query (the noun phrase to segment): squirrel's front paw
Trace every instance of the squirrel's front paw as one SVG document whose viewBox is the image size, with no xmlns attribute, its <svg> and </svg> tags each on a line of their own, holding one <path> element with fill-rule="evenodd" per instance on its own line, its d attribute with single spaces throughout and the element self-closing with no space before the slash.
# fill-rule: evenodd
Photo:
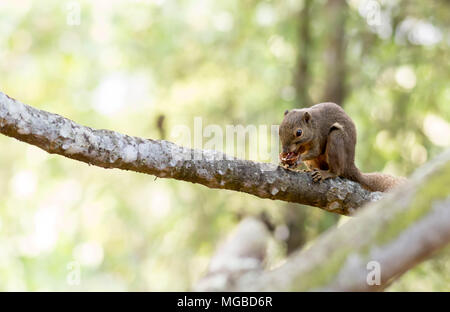
<svg viewBox="0 0 450 312">
<path fill-rule="evenodd" d="M 336 175 L 327 170 L 321 170 L 316 168 L 315 167 L 311 173 L 311 174 L 313 182 L 320 182 L 327 179 L 336 177 Z"/>
<path fill-rule="evenodd" d="M 311 173 L 312 178 L 313 182 L 317 183 L 318 182 L 322 181 L 323 179 L 322 173 L 318 169 L 314 169 Z"/>
</svg>

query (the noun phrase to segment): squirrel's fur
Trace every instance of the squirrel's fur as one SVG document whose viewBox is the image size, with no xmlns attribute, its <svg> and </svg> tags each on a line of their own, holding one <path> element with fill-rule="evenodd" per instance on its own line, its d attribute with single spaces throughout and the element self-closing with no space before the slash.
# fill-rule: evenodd
<svg viewBox="0 0 450 312">
<path fill-rule="evenodd" d="M 332 103 L 321 103 L 308 108 L 286 111 L 285 116 L 280 126 L 279 133 L 284 153 L 294 152 L 300 155 L 297 163 L 304 162 L 309 169 L 313 170 L 312 175 L 315 182 L 338 176 L 358 182 L 365 188 L 371 191 L 378 191 L 385 192 L 405 181 L 405 178 L 399 178 L 379 173 L 362 173 L 356 166 L 354 162 L 356 139 L 356 129 L 352 120 L 339 105 Z"/>
</svg>

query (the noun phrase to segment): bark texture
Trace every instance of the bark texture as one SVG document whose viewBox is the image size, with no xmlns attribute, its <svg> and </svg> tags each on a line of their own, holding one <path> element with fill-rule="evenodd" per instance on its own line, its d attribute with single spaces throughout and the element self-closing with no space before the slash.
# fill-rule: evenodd
<svg viewBox="0 0 450 312">
<path fill-rule="evenodd" d="M 134 137 L 108 130 L 98 130 L 83 126 L 59 115 L 40 110 L 24 104 L 0 92 L 0 133 L 39 147 L 45 151 L 105 168 L 116 168 L 149 174 L 164 178 L 171 178 L 201 184 L 210 188 L 224 189 L 243 192 L 263 198 L 286 201 L 319 207 L 331 212 L 348 215 L 366 203 L 380 199 L 382 194 L 365 190 L 358 183 L 338 178 L 319 183 L 313 183 L 309 173 L 291 171 L 271 163 L 261 163 L 230 157 L 218 151 L 206 150 L 196 150 L 180 146 L 164 140 L 154 140 Z"/>
</svg>

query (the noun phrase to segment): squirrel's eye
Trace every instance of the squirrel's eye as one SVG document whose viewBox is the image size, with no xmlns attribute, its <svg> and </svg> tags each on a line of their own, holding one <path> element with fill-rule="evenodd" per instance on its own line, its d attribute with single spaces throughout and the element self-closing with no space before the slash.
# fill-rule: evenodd
<svg viewBox="0 0 450 312">
<path fill-rule="evenodd" d="M 296 136 L 298 137 L 302 135 L 302 130 L 300 129 L 299 128 L 296 132 Z"/>
</svg>

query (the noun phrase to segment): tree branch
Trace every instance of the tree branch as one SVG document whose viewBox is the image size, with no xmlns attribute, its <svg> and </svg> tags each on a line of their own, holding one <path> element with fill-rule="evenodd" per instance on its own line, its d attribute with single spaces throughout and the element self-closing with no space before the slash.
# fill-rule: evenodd
<svg viewBox="0 0 450 312">
<path fill-rule="evenodd" d="M 267 246 L 270 236 L 270 234 L 265 224 L 256 218 L 252 217 L 245 217 L 237 226 L 217 250 L 211 259 L 208 270 L 205 276 L 196 283 L 195 288 L 196 291 L 209 291 L 220 290 L 232 283 L 244 274 L 250 271 L 257 271 L 262 272 L 263 268 L 263 263 L 265 259 Z"/>
<path fill-rule="evenodd" d="M 299 291 L 378 291 L 384 289 L 405 272 L 450 243 L 450 160 L 450 149 L 418 170 L 406 185 L 402 186 L 378 202 L 369 205 L 341 227 L 335 228 L 323 235 L 310 248 L 292 256 L 279 268 L 263 273 L 259 269 L 248 272 L 236 278 L 230 277 L 222 284 L 215 283 L 205 290 L 250 291 L 284 291 L 288 290 Z M 368 285 L 368 273 L 375 268 L 367 265 L 373 261 L 379 265 L 380 273 L 380 285 Z"/>
<path fill-rule="evenodd" d="M 319 207 L 335 213 L 347 215 L 368 202 L 378 200 L 382 193 L 372 193 L 362 188 L 358 183 L 338 178 L 319 183 L 313 183 L 309 174 L 285 169 L 277 165 L 238 159 L 226 155 L 218 151 L 189 149 L 164 140 L 155 140 L 133 137 L 109 130 L 98 130 L 83 126 L 61 116 L 40 110 L 21 103 L 0 92 L 0 133 L 39 147 L 45 151 L 105 168 L 115 168 L 134 171 L 153 175 L 163 178 L 171 178 L 201 184 L 210 188 L 223 189 L 243 192 L 260 197 L 297 203 Z"/>
</svg>

